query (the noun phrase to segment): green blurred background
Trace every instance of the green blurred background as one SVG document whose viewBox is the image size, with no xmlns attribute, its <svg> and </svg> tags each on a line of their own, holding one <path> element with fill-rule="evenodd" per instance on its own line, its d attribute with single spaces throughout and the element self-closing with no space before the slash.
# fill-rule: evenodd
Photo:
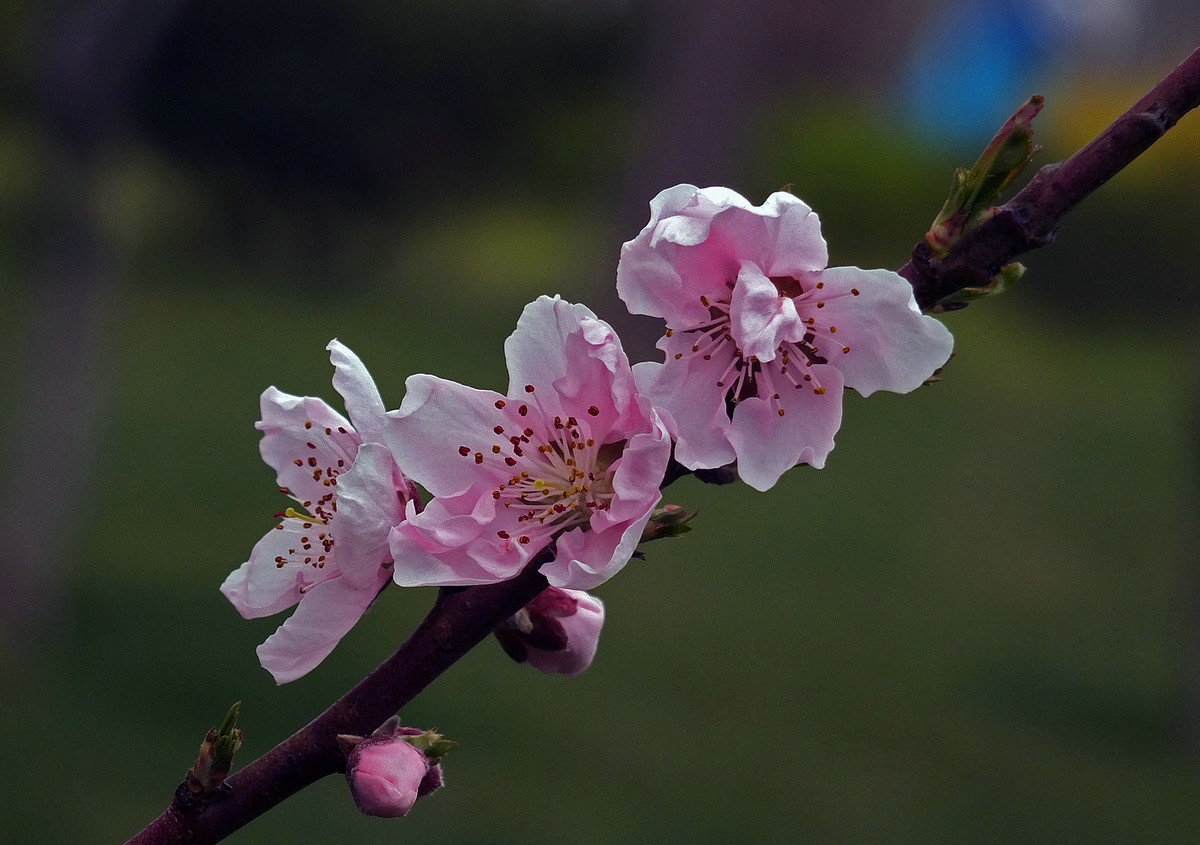
<svg viewBox="0 0 1200 845">
<path fill-rule="evenodd" d="M 624 316 L 611 288 L 619 245 L 643 226 L 650 196 L 677 181 L 731 185 L 757 201 L 786 183 L 819 212 L 834 264 L 899 267 L 938 209 L 954 166 L 969 163 L 995 127 L 1032 92 L 1048 97 L 1038 124 L 1043 163 L 1068 156 L 1200 41 L 1189 3 L 1106 0 L 1075 17 L 1055 3 L 693 2 L 282 2 L 82 0 L 4 6 L 0 30 L 0 357 L 4 361 L 0 597 L 0 843 L 123 842 L 166 805 L 208 728 L 241 699 L 247 761 L 298 728 L 393 650 L 430 606 L 433 590 L 389 590 L 323 666 L 296 683 L 276 688 L 253 654 L 281 618 L 243 622 L 215 588 L 269 526 L 282 501 L 257 453 L 257 395 L 267 386 L 334 399 L 324 344 L 336 335 L 362 356 L 394 408 L 408 373 L 430 372 L 481 387 L 504 388 L 502 345 L 524 303 L 542 292 L 587 302 L 620 328 L 634 359 L 653 356 L 654 323 Z M 1193 842 L 1200 838 L 1200 564 L 1197 543 L 1198 472 L 1200 120 L 1194 116 L 1075 212 L 1014 293 L 946 317 L 959 349 L 942 382 L 908 396 L 847 397 L 845 422 L 826 470 L 794 470 L 770 494 L 680 481 L 668 500 L 702 512 L 687 538 L 659 543 L 599 591 L 610 616 L 594 666 L 578 679 L 541 676 L 485 642 L 403 712 L 405 724 L 439 728 L 461 744 L 447 762 L 448 787 L 399 822 L 359 816 L 339 779 L 326 779 L 232 836 L 235 843 L 722 843 Z"/>
</svg>

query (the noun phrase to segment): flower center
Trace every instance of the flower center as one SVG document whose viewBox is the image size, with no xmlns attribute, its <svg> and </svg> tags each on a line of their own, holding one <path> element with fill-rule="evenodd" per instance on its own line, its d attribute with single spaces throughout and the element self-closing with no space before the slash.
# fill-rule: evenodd
<svg viewBox="0 0 1200 845">
<path fill-rule="evenodd" d="M 525 385 L 525 392 L 531 395 L 534 405 L 518 404 L 516 413 L 527 421 L 526 425 L 508 427 L 497 425 L 492 429 L 498 440 L 480 451 L 461 445 L 457 452 L 479 464 L 490 464 L 508 475 L 492 491 L 490 496 L 515 516 L 515 531 L 499 530 L 496 535 L 504 541 L 513 540 L 523 545 L 543 540 L 575 526 L 587 527 L 593 513 L 607 509 L 614 495 L 610 468 L 623 449 L 624 443 L 596 444 L 588 419 L 547 415 L 537 403 L 533 385 Z M 600 409 L 591 405 L 586 413 L 593 418 L 600 414 Z M 502 399 L 495 402 L 496 408 L 503 410 L 509 402 Z"/>
<path fill-rule="evenodd" d="M 684 335 L 693 335 L 694 342 L 689 352 L 708 361 L 716 356 L 718 361 L 727 359 L 728 363 L 717 379 L 716 386 L 724 389 L 729 417 L 739 401 L 756 396 L 766 400 L 784 417 L 785 411 L 781 404 L 781 390 L 810 388 L 817 396 L 827 391 L 811 368 L 815 365 L 828 364 L 830 354 L 849 354 L 851 349 L 836 340 L 837 327 L 818 320 L 817 315 L 826 306 L 822 294 L 824 283 L 819 281 L 806 290 L 800 280 L 790 277 L 769 277 L 781 297 L 792 299 L 806 329 L 800 341 L 782 341 L 770 361 L 762 361 L 756 356 L 743 354 L 732 334 L 730 310 L 735 281 L 726 281 L 726 290 L 715 297 L 700 296 L 700 303 L 708 309 L 709 321 L 681 330 Z M 688 353 L 678 351 L 673 357 L 678 360 Z M 673 337 L 674 331 L 667 328 L 666 337 Z M 852 288 L 851 294 L 858 297 L 859 291 Z"/>
<path fill-rule="evenodd" d="M 309 567 L 315 570 L 324 569 L 327 563 L 331 561 L 335 542 L 327 520 L 322 520 L 297 511 L 289 507 L 285 512 L 276 515 L 284 520 L 276 525 L 276 529 L 291 534 L 292 546 L 286 555 L 277 555 L 273 560 L 278 569 L 290 564 Z"/>
</svg>

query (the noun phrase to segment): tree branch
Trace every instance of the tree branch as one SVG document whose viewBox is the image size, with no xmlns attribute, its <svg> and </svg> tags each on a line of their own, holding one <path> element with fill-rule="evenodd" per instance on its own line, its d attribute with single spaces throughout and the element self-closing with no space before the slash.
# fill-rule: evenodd
<svg viewBox="0 0 1200 845">
<path fill-rule="evenodd" d="M 934 258 L 923 240 L 914 248 L 910 261 L 898 272 L 912 284 L 919 307 L 926 310 L 945 297 L 966 287 L 985 287 L 1001 268 L 1023 253 L 1051 243 L 1063 216 L 1147 149 L 1189 111 L 1200 105 L 1200 47 L 1099 135 L 1066 161 L 1043 167 L 1034 178 L 990 219 L 964 234 L 941 262 Z"/>
<path fill-rule="evenodd" d="M 381 665 L 304 728 L 227 779 L 228 792 L 207 804 L 196 805 L 181 788 L 170 807 L 125 845 L 163 845 L 170 843 L 205 845 L 219 841 L 291 795 L 323 777 L 343 771 L 345 761 L 335 739 L 338 734 L 367 735 L 422 691 L 425 687 L 549 585 L 537 569 L 553 558 L 552 546 L 535 557 L 518 577 L 501 583 L 460 589 L 442 589 L 431 611 L 405 643 Z"/>
<path fill-rule="evenodd" d="M 502 583 L 456 590 L 443 589 L 428 616 L 399 650 L 310 724 L 227 779 L 228 793 L 209 803 L 197 805 L 181 789 L 170 807 L 126 845 L 214 844 L 304 787 L 327 775 L 343 771 L 344 760 L 335 740 L 338 734 L 369 734 L 510 616 L 517 612 L 548 585 L 537 568 L 554 556 L 549 548 L 534 558 L 520 576 Z M 1099 136 L 1065 162 L 1044 167 L 1031 182 L 991 218 L 963 236 L 942 262 L 935 261 L 922 241 L 900 273 L 913 285 L 918 302 L 924 309 L 964 287 L 983 286 L 1018 255 L 1051 242 L 1060 220 L 1080 201 L 1122 169 L 1166 132 L 1184 113 L 1200 105 L 1200 52 L 1199 48 Z"/>
</svg>

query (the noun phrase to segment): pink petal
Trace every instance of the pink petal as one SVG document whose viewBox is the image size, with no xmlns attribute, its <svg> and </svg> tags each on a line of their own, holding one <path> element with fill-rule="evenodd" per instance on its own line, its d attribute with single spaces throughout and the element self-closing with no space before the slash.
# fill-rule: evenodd
<svg viewBox="0 0 1200 845">
<path fill-rule="evenodd" d="M 767 275 L 789 275 L 825 267 L 828 255 L 816 215 L 799 199 L 787 193 L 773 193 L 762 206 L 755 206 L 732 190 L 681 185 L 660 193 L 651 203 L 651 221 L 636 238 L 623 246 L 617 274 L 618 293 L 631 312 L 663 317 L 669 327 L 679 329 L 700 324 L 707 319 L 707 306 L 699 300 L 703 294 L 711 297 L 736 278 L 743 260 L 756 262 Z"/>
<path fill-rule="evenodd" d="M 614 467 L 612 483 L 615 495 L 608 509 L 593 514 L 587 530 L 572 529 L 559 536 L 555 559 L 539 569 L 553 586 L 586 590 L 594 588 L 610 578 L 626 565 L 636 548 L 652 512 L 661 499 L 661 486 L 670 452 L 670 440 L 664 425 L 656 420 L 653 431 L 632 436 Z"/>
<path fill-rule="evenodd" d="M 514 331 L 505 342 L 505 355 L 510 375 L 509 396 L 520 399 L 527 384 L 536 388 L 529 401 L 538 403 L 546 418 L 589 415 L 588 423 L 597 439 L 605 443 L 612 429 L 624 424 L 622 416 L 636 390 L 627 359 L 612 328 L 583 306 L 569 303 L 557 298 L 543 296 L 526 306 Z"/>
<path fill-rule="evenodd" d="M 783 295 L 757 265 L 747 261 L 743 263 L 732 294 L 730 312 L 731 333 L 744 358 L 756 357 L 761 362 L 773 361 L 781 343 L 799 341 L 805 335 L 805 327 L 801 322 L 792 299 Z"/>
<path fill-rule="evenodd" d="M 342 343 L 335 339 L 328 344 L 327 349 L 334 367 L 333 386 L 343 398 L 348 415 L 362 440 L 379 441 L 385 418 L 385 407 L 376 385 L 360 359 Z"/>
<path fill-rule="evenodd" d="M 769 244 L 759 264 L 768 276 L 796 277 L 806 272 L 824 269 L 828 262 L 827 244 L 821 234 L 819 218 L 806 203 L 788 192 L 772 193 L 759 210 L 767 231 Z"/>
<path fill-rule="evenodd" d="M 667 352 L 664 364 L 638 364 L 636 370 L 639 384 L 656 405 L 664 409 L 673 419 L 677 441 L 675 459 L 689 469 L 718 467 L 734 462 L 735 453 L 728 439 L 729 422 L 725 399 L 730 387 L 729 382 L 721 383 L 733 360 L 733 346 L 728 343 L 713 352 L 709 361 L 699 354 L 691 354 L 692 341 L 681 332 L 659 340 L 659 348 Z"/>
<path fill-rule="evenodd" d="M 337 574 L 336 566 L 328 566 L 328 571 L 303 564 L 303 559 L 307 554 L 303 548 L 305 537 L 311 537 L 316 524 L 299 518 L 286 518 L 276 527 L 266 533 L 253 548 L 249 560 L 227 577 L 221 587 L 221 591 L 245 619 L 271 615 L 294 605 L 306 589 Z M 281 567 L 277 565 L 278 557 L 289 562 Z"/>
<path fill-rule="evenodd" d="M 388 541 L 390 529 L 401 522 L 404 516 L 394 481 L 394 461 L 390 452 L 381 443 L 364 443 L 359 449 L 353 466 L 338 479 L 337 515 L 333 522 L 336 545 L 337 565 L 344 578 L 357 587 L 363 587 L 374 582 L 380 564 L 390 560 Z"/>
<path fill-rule="evenodd" d="M 502 436 L 493 432 L 497 425 L 507 431 L 519 431 L 529 423 L 516 412 L 520 404 L 492 391 L 478 390 L 432 376 L 420 374 L 409 377 L 406 382 L 406 394 L 399 410 L 388 412 L 384 440 L 407 475 L 436 496 L 455 495 L 481 480 L 481 475 L 499 478 L 489 463 L 475 464 L 474 453 L 488 448 Z"/>
<path fill-rule="evenodd" d="M 837 370 L 827 365 L 817 365 L 809 370 L 825 389 L 825 394 L 816 394 L 807 386 L 797 389 L 789 385 L 779 390 L 780 399 L 773 403 L 756 396 L 739 402 L 734 412 L 729 439 L 737 455 L 737 467 L 740 478 L 755 490 L 769 490 L 785 471 L 802 462 L 820 469 L 834 444 L 834 437 L 841 423 L 843 381 Z M 781 406 L 785 415 L 777 413 Z"/>
<path fill-rule="evenodd" d="M 401 586 L 462 586 L 495 582 L 515 576 L 542 546 L 524 546 L 514 541 L 504 542 L 497 535 L 497 524 L 512 527 L 516 517 L 505 513 L 502 521 L 498 521 L 494 502 L 486 491 L 479 488 L 470 488 L 457 496 L 435 497 L 419 515 L 411 506 L 406 520 L 392 530 L 389 540 L 394 563 L 393 580 Z"/>
<path fill-rule="evenodd" d="M 527 647 L 527 660 L 531 665 L 548 674 L 578 675 L 589 667 L 597 651 L 599 638 L 605 617 L 604 602 L 586 592 L 577 590 L 564 590 L 577 605 L 574 613 L 560 620 L 566 634 L 568 643 L 565 649 L 546 651 L 533 647 Z"/>
<path fill-rule="evenodd" d="M 389 572 L 380 569 L 374 584 L 367 588 L 356 587 L 343 578 L 335 578 L 321 583 L 306 592 L 295 612 L 257 650 L 261 665 L 271 673 L 279 685 L 301 677 L 320 663 L 360 618 L 388 580 Z"/>
<path fill-rule="evenodd" d="M 661 486 L 669 459 L 671 443 L 665 424 L 656 419 L 651 423 L 650 431 L 634 435 L 629 438 L 621 455 L 613 465 L 612 488 L 615 495 L 609 508 L 594 514 L 590 523 L 594 531 L 600 531 L 611 525 L 646 517 L 661 499 Z"/>
<path fill-rule="evenodd" d="M 260 452 L 265 462 L 276 471 L 278 484 L 289 491 L 299 502 L 316 501 L 330 491 L 329 480 L 352 463 L 360 440 L 348 421 L 322 400 L 310 397 L 297 397 L 270 387 L 261 395 L 262 420 L 255 426 L 264 433 L 260 445 Z"/>
<path fill-rule="evenodd" d="M 566 531 L 558 539 L 555 559 L 538 569 L 554 587 L 588 590 L 602 584 L 622 569 L 628 562 L 636 548 L 649 513 L 641 522 L 640 526 L 632 522 L 601 532 L 587 531 L 577 528 Z"/>
<path fill-rule="evenodd" d="M 708 240 L 713 216 L 724 207 L 700 189 L 690 185 L 679 185 L 661 192 L 650 202 L 651 214 L 649 223 L 635 239 L 623 245 L 617 272 L 617 291 L 632 313 L 663 317 L 669 326 L 694 324 L 704 319 L 707 308 L 699 302 L 692 287 L 714 288 L 736 275 L 737 262 L 732 255 L 722 254 L 723 245 L 713 243 L 699 256 L 690 259 L 696 248 Z M 688 262 L 686 269 L 679 266 L 681 262 Z"/>
<path fill-rule="evenodd" d="M 886 270 L 863 270 L 856 267 L 838 267 L 825 270 L 819 275 L 824 287 L 819 294 L 824 306 L 818 313 L 805 301 L 815 296 L 815 291 L 798 300 L 798 306 L 820 314 L 821 325 L 837 327 L 836 341 L 851 352 L 830 355 L 830 360 L 843 374 L 846 385 L 864 396 L 880 389 L 903 393 L 917 388 L 948 360 L 953 348 L 953 337 L 941 322 L 919 312 L 909 283 L 896 273 Z"/>
</svg>

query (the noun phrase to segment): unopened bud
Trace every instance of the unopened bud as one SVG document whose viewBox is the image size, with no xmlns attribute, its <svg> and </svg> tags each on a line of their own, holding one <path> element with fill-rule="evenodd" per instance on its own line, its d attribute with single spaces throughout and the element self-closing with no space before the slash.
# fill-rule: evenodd
<svg viewBox="0 0 1200 845">
<path fill-rule="evenodd" d="M 196 763 L 188 773 L 181 787 L 181 791 L 185 790 L 191 798 L 204 801 L 225 788 L 224 782 L 231 769 L 234 755 L 242 743 L 242 732 L 236 726 L 241 702 L 237 702 L 230 709 L 219 727 L 209 730 L 201 745 Z"/>
<path fill-rule="evenodd" d="M 518 663 L 526 662 L 547 674 L 577 675 L 587 669 L 595 655 L 605 614 L 603 602 L 586 592 L 548 587 L 524 608 L 496 629 L 495 636 L 507 654 Z"/>
<path fill-rule="evenodd" d="M 691 531 L 690 521 L 695 517 L 697 512 L 689 511 L 678 505 L 668 504 L 654 510 L 643 531 L 640 542 L 643 542 L 677 536 Z"/>
<path fill-rule="evenodd" d="M 1043 97 L 1034 96 L 1017 110 L 996 133 L 971 169 L 956 169 L 951 191 L 943 207 L 925 237 L 925 242 L 933 257 L 944 258 L 965 232 L 980 224 L 992 214 L 991 206 L 1001 192 L 1024 168 L 1040 148 L 1033 145 L 1032 120 L 1043 107 Z"/>
<path fill-rule="evenodd" d="M 393 819 L 407 815 L 418 798 L 431 794 L 444 784 L 440 758 L 456 745 L 435 732 L 399 726 L 398 720 L 391 720 L 367 738 L 340 734 L 337 739 L 346 756 L 346 777 L 355 803 L 364 814 Z"/>
</svg>

